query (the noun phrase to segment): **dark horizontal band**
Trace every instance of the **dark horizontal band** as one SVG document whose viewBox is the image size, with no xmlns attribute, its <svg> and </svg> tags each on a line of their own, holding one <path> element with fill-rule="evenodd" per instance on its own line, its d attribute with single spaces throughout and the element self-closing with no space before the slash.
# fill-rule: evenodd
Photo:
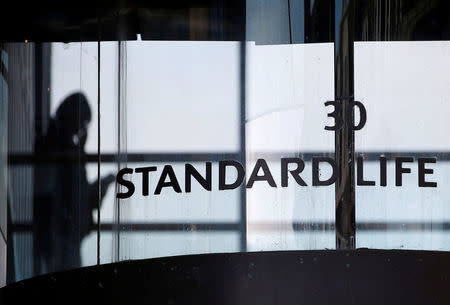
<svg viewBox="0 0 450 305">
<path fill-rule="evenodd" d="M 100 158 L 102 163 L 115 163 L 119 162 L 123 163 L 154 162 L 192 162 L 197 161 L 199 162 L 229 160 L 239 160 L 243 157 L 239 152 L 182 152 L 178 153 L 168 152 L 162 152 L 160 153 L 137 153 L 117 154 L 109 153 L 101 154 Z M 98 163 L 98 154 L 72 154 L 64 153 L 42 154 L 13 153 L 8 155 L 8 163 L 11 165 L 30 165 L 60 163 L 72 162 L 89 163 Z M 357 152 L 355 154 L 356 158 L 360 156 L 369 161 L 374 161 L 379 160 L 380 156 L 384 156 L 389 160 L 397 157 L 430 158 L 434 158 L 445 161 L 450 160 L 450 151 L 407 151 L 385 152 Z M 333 157 L 335 153 L 331 152 L 318 151 L 316 152 L 246 152 L 247 159 L 254 159 L 261 158 L 269 160 L 275 160 L 288 157 L 298 157 L 305 161 L 309 161 L 314 157 Z"/>
<path fill-rule="evenodd" d="M 178 222 L 158 223 L 135 223 L 125 222 L 120 224 L 108 223 L 103 223 L 99 226 L 101 231 L 122 232 L 126 232 L 130 233 L 137 232 L 184 232 L 188 233 L 197 231 L 201 232 L 220 231 L 240 231 L 240 224 L 235 222 L 187 223 Z M 450 222 L 404 222 L 398 221 L 396 222 L 357 222 L 356 227 L 357 231 L 403 231 L 406 233 L 413 231 L 450 231 Z M 335 224 L 331 222 L 307 222 L 279 223 L 259 222 L 255 223 L 249 222 L 247 225 L 249 231 L 261 231 L 272 232 L 281 231 L 285 232 L 291 230 L 297 232 L 303 231 L 308 232 L 335 231 Z M 18 223 L 11 225 L 10 229 L 14 232 L 33 232 L 33 223 Z M 93 231 L 97 230 L 97 225 L 93 225 L 91 229 Z"/>
</svg>

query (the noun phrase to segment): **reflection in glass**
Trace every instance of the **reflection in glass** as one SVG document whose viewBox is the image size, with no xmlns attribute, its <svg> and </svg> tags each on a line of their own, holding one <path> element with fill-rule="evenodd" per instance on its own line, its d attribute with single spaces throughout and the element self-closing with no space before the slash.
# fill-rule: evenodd
<svg viewBox="0 0 450 305">
<path fill-rule="evenodd" d="M 178 10 L 152 8 L 123 10 L 122 24 L 104 28 L 107 39 L 98 44 L 95 37 L 90 42 L 52 43 L 10 43 L 1 44 L 0 145 L 0 227 L 1 231 L 0 256 L 7 255 L 8 282 L 12 282 L 43 273 L 120 260 L 197 253 L 354 247 L 355 206 L 358 247 L 448 250 L 449 211 L 447 207 L 448 161 L 447 120 L 448 76 L 448 42 L 352 42 L 359 40 L 448 40 L 448 1 L 358 1 L 248 0 L 245 7 L 218 0 L 210 7 L 185 7 Z M 233 190 L 218 190 L 218 164 L 225 159 L 240 162 L 248 177 L 259 159 L 264 159 L 274 178 L 274 186 L 264 181 L 256 181 L 252 188 L 246 188 L 246 180 Z M 433 168 L 439 189 L 418 189 L 414 166 L 400 189 L 393 184 L 394 157 L 402 155 L 438 159 Z M 347 129 L 335 133 L 323 129 L 334 122 L 323 103 L 334 100 L 348 104 L 352 99 L 361 101 L 367 109 L 367 125 L 355 133 Z M 143 194 L 141 174 L 129 178 L 136 187 L 134 195 L 127 199 L 116 198 L 122 187 L 113 183 L 113 177 L 121 168 L 158 167 L 149 179 L 150 195 Z M 311 185 L 315 156 L 336 158 L 338 184 L 320 187 Z M 185 163 L 191 164 L 202 174 L 205 162 L 212 162 L 212 191 L 193 183 L 191 192 L 186 192 L 184 176 Z M 308 185 L 301 185 L 290 175 L 286 186 L 282 185 L 282 158 L 303 159 L 302 178 Z M 163 167 L 169 165 L 179 179 L 181 192 L 164 188 L 160 194 L 153 194 Z M 353 175 L 358 168 L 353 160 L 360 154 L 364 157 L 364 177 L 375 180 L 377 187 L 355 185 Z M 380 187 L 378 160 L 380 155 L 387 157 L 388 185 Z M 322 180 L 331 175 L 330 166 L 317 169 Z M 120 34 L 112 35 L 107 29 L 120 28 Z M 347 127 L 352 118 L 350 114 L 344 118 Z M 336 236 L 344 237 L 341 243 L 336 243 Z M 99 220 L 96 209 L 101 203 Z"/>
<path fill-rule="evenodd" d="M 38 274 L 74 268 L 81 266 L 80 248 L 81 242 L 93 227 L 92 214 L 97 207 L 98 199 L 97 182 L 89 183 L 86 172 L 86 157 L 85 146 L 88 135 L 86 130 L 91 119 L 91 112 L 89 104 L 85 96 L 80 92 L 69 95 L 59 106 L 54 117 L 50 120 L 49 127 L 45 136 L 39 139 L 35 145 L 35 153 L 39 155 L 59 155 L 64 157 L 58 164 L 47 166 L 36 166 L 35 171 L 34 220 L 34 246 L 35 272 Z M 100 201 L 101 203 L 109 185 L 116 179 L 112 174 L 101 179 L 101 190 Z"/>
</svg>

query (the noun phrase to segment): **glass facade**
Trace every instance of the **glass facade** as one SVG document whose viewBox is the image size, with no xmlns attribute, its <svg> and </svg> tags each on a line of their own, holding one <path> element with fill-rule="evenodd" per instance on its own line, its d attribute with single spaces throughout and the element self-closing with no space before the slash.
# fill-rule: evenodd
<svg viewBox="0 0 450 305">
<path fill-rule="evenodd" d="M 57 22 L 48 24 L 47 30 L 20 40 L 1 32 L 0 131 L 0 286 L 47 273 L 119 261 L 190 254 L 270 251 L 372 248 L 450 251 L 448 192 L 450 147 L 447 135 L 450 92 L 450 10 L 446 1 L 407 1 L 249 0 L 245 2 L 213 0 L 177 7 L 152 4 L 138 8 L 132 6 L 94 17 L 74 11 L 74 16 L 52 14 Z M 37 25 L 47 24 L 36 18 Z"/>
</svg>

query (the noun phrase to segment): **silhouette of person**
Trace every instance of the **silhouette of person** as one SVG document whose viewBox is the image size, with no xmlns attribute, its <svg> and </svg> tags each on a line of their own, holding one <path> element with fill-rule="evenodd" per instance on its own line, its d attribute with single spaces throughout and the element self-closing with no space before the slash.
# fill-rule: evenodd
<svg viewBox="0 0 450 305">
<path fill-rule="evenodd" d="M 81 263 L 80 249 L 83 238 L 88 235 L 93 225 L 92 213 L 97 208 L 99 197 L 97 182 L 90 184 L 87 179 L 86 170 L 85 145 L 87 138 L 87 128 L 91 118 L 91 111 L 86 97 L 81 93 L 74 93 L 66 98 L 57 109 L 55 117 L 51 119 L 46 136 L 36 141 L 35 154 L 52 158 L 51 164 L 41 164 L 35 168 L 34 232 L 34 255 L 35 275 L 80 267 Z M 100 180 L 101 186 L 100 202 L 102 201 L 108 187 L 114 180 L 114 175 L 110 174 Z"/>
</svg>

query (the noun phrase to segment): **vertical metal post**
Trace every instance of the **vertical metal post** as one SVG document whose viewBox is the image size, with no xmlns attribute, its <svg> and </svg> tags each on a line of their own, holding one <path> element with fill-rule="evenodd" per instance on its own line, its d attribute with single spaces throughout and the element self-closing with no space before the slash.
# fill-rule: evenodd
<svg viewBox="0 0 450 305">
<path fill-rule="evenodd" d="M 241 30 L 240 55 L 240 73 L 239 77 L 240 91 L 240 151 L 240 161 L 244 168 L 246 168 L 246 128 L 245 124 L 246 120 L 246 107 L 245 103 L 246 99 L 246 12 L 246 1 L 241 1 L 243 2 L 241 22 Z M 245 180 L 240 189 L 240 251 L 243 252 L 247 251 L 247 215 L 246 211 L 247 207 L 246 200 L 246 193 Z"/>
<path fill-rule="evenodd" d="M 118 113 L 117 114 L 118 128 L 117 141 L 118 149 L 117 153 L 118 157 L 117 166 L 117 171 L 119 171 L 121 167 L 121 161 L 122 163 L 121 156 L 121 115 L 121 84 L 122 86 L 121 79 L 122 75 L 121 64 L 121 56 L 122 58 L 121 49 L 121 41 L 119 37 L 118 46 L 118 72 L 117 87 L 118 93 L 117 91 L 118 96 L 117 103 L 118 108 L 117 109 Z M 117 218 L 117 229 L 116 233 L 117 233 L 116 257 L 115 261 L 120 261 L 120 198 L 115 198 Z M 116 188 L 120 187 L 116 183 Z M 117 194 L 117 189 L 116 192 Z"/>
<path fill-rule="evenodd" d="M 97 264 L 100 265 L 100 226 L 101 222 L 100 215 L 101 199 L 102 201 L 101 190 L 100 167 L 101 160 L 100 157 L 100 124 L 100 84 L 100 80 L 101 72 L 100 74 L 101 62 L 100 43 L 101 39 L 100 32 L 101 34 L 100 17 L 97 21 L 98 23 L 98 28 L 97 57 L 97 70 L 98 76 L 97 83 L 98 81 L 97 94 L 97 159 L 98 157 L 97 164 L 97 182 L 98 194 L 97 217 Z"/>
<path fill-rule="evenodd" d="M 293 42 L 292 34 L 292 30 L 291 13 L 291 7 L 290 0 L 287 1 L 288 9 L 288 14 L 289 30 L 289 43 L 292 44 Z"/>
<path fill-rule="evenodd" d="M 334 64 L 335 72 L 335 100 L 341 104 L 342 117 L 344 122 L 343 127 L 335 132 L 335 155 L 337 175 L 335 194 L 335 209 L 336 249 L 355 249 L 355 198 L 354 165 L 354 132 L 349 126 L 348 122 L 353 123 L 353 111 L 349 111 L 349 102 L 353 101 L 354 93 L 354 53 L 353 49 L 354 41 L 354 1 L 350 0 L 335 0 L 335 59 Z"/>
</svg>

